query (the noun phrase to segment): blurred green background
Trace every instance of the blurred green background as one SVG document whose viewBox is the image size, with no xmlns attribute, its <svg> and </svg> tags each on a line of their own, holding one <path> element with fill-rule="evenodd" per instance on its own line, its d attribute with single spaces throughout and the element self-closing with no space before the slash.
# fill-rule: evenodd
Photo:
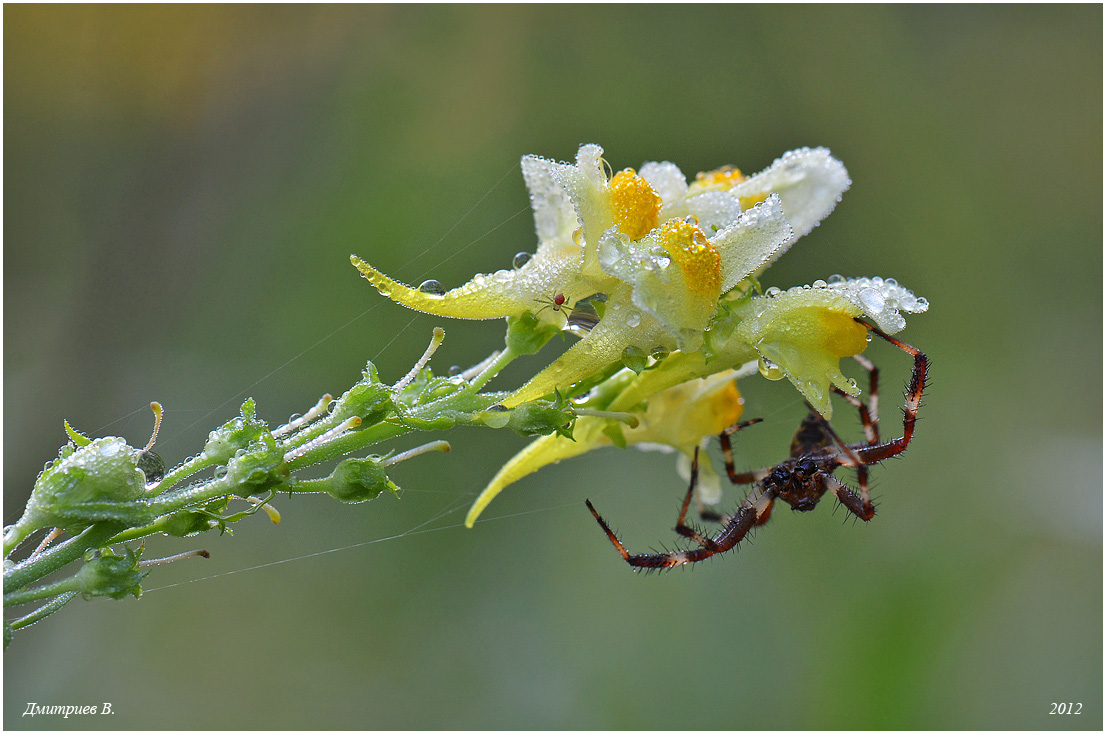
<svg viewBox="0 0 1106 734">
<path fill-rule="evenodd" d="M 151 554 L 207 546 L 215 556 L 156 570 L 141 601 L 73 603 L 55 617 L 18 635 L 3 660 L 6 728 L 1100 728 L 1102 724 L 1102 7 L 987 6 L 123 7 L 23 6 L 4 7 L 4 523 L 16 519 L 37 473 L 63 441 L 62 418 L 83 430 L 146 442 L 153 398 L 168 409 L 158 451 L 172 464 L 186 458 L 250 394 L 273 423 L 350 384 L 370 357 L 388 380 L 398 379 L 422 352 L 435 325 L 448 329 L 435 366 L 470 365 L 501 344 L 500 322 L 443 322 L 383 301 L 347 263 L 352 251 L 407 283 L 433 277 L 452 287 L 536 245 L 518 160 L 525 153 L 570 160 L 581 142 L 600 142 L 614 168 L 670 159 L 690 174 L 731 162 L 753 173 L 790 148 L 825 144 L 847 165 L 854 183 L 835 213 L 766 273 L 765 284 L 787 287 L 835 274 L 893 276 L 933 304 L 902 335 L 932 357 L 932 382 L 911 450 L 873 472 L 880 513 L 868 526 L 844 521 L 828 502 L 808 516 L 782 512 L 737 554 L 662 576 L 632 575 L 582 505 L 589 496 L 637 551 L 675 542 L 671 529 L 684 487 L 669 455 L 608 450 L 541 471 L 502 494 L 473 531 L 459 526 L 470 499 L 525 441 L 504 431 L 454 431 L 454 453 L 412 460 L 395 472 L 405 494 L 354 507 L 315 497 L 278 500 L 285 523 L 244 522 L 233 537 L 154 541 Z M 745 380 L 746 414 L 767 422 L 742 434 L 739 463 L 748 468 L 779 462 L 805 409 L 789 384 Z M 883 367 L 884 434 L 895 435 L 896 405 L 911 364 L 900 351 L 876 343 L 869 353 Z M 112 718 L 20 717 L 28 703 L 93 705 L 108 701 Z M 541 365 L 536 358 L 499 378 L 509 388 Z M 1049 716 L 1051 702 L 1082 702 L 1081 716 Z M 840 407 L 840 430 L 859 436 L 853 412 Z"/>
</svg>

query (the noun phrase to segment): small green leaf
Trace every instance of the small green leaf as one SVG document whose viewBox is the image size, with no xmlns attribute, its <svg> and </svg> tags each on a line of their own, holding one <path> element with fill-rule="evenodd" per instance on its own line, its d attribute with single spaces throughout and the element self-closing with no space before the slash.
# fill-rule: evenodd
<svg viewBox="0 0 1106 734">
<path fill-rule="evenodd" d="M 640 374 L 645 368 L 647 364 L 647 357 L 644 351 L 638 347 L 634 346 L 627 346 L 624 350 L 621 356 L 622 363 L 636 374 Z"/>
<path fill-rule="evenodd" d="M 531 355 L 539 351 L 552 337 L 561 332 L 558 327 L 542 322 L 533 314 L 529 312 L 525 312 L 518 316 L 508 317 L 508 331 L 505 339 L 508 350 L 517 355 Z"/>
<path fill-rule="evenodd" d="M 83 447 L 89 444 L 92 440 L 91 438 L 80 433 L 71 427 L 71 426 L 66 419 L 64 423 L 65 430 L 71 441 L 78 447 Z"/>
<path fill-rule="evenodd" d="M 611 420 L 602 430 L 602 433 L 611 440 L 613 444 L 619 448 L 626 448 L 627 444 L 623 430 L 623 424 Z"/>
</svg>

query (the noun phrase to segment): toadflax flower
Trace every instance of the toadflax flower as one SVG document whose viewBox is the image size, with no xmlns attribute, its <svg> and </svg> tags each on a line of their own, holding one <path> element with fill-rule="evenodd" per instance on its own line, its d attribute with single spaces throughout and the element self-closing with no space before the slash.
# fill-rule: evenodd
<svg viewBox="0 0 1106 734">
<path fill-rule="evenodd" d="M 582 415 L 578 417 L 570 439 L 555 433 L 537 438 L 505 464 L 482 492 L 469 510 L 465 523 L 470 528 L 488 504 L 507 486 L 542 467 L 607 446 L 635 445 L 640 448 L 678 451 L 690 467 L 689 459 L 705 437 L 715 435 L 736 422 L 742 413 L 743 403 L 735 383 L 738 373 L 733 370 L 726 370 L 705 378 L 687 381 L 659 392 L 650 399 L 645 412 L 636 414 L 636 425 L 628 428 L 612 418 L 599 415 Z M 720 483 L 707 455 L 700 456 L 700 493 L 710 504 L 720 499 Z M 612 383 L 626 385 L 634 375 L 628 369 L 612 378 Z"/>
<path fill-rule="evenodd" d="M 387 277 L 354 255 L 350 260 L 382 294 L 418 311 L 455 318 L 482 319 L 536 314 L 541 321 L 564 327 L 574 305 L 600 293 L 606 297 L 603 316 L 575 346 L 503 401 L 507 408 L 561 390 L 620 359 L 627 349 L 699 351 L 703 335 L 717 311 L 719 298 L 744 278 L 763 269 L 830 212 L 850 183 L 845 168 L 823 148 L 790 151 L 761 173 L 747 178 L 732 166 L 699 175 L 690 183 L 672 163 L 646 163 L 639 173 L 629 168 L 611 176 L 598 145 L 581 146 L 574 164 L 552 162 L 532 155 L 522 158 L 522 172 L 531 194 L 539 245 L 533 257 L 516 269 L 477 275 L 468 283 L 448 291 L 432 280 L 415 289 Z"/>
<path fill-rule="evenodd" d="M 891 335 L 906 327 L 902 313 L 920 313 L 929 309 L 926 299 L 918 297 L 892 279 L 834 277 L 782 292 L 776 287 L 733 306 L 712 323 L 711 358 L 700 352 L 675 352 L 639 375 L 625 369 L 594 390 L 586 405 L 599 405 L 607 415 L 580 415 L 570 440 L 557 434 L 538 438 L 506 463 L 477 498 L 465 521 L 470 528 L 484 508 L 508 485 L 545 466 L 607 445 L 662 447 L 679 451 L 681 473 L 687 478 L 687 457 L 708 438 L 737 422 L 742 413 L 742 402 L 734 381 L 757 370 L 768 379 L 789 379 L 814 408 L 827 419 L 832 415 L 831 384 L 854 396 L 861 392 L 854 382 L 841 375 L 840 359 L 862 353 L 867 345 L 867 329 L 855 319 L 863 319 Z M 720 498 L 719 480 L 706 454 L 700 454 L 699 496 L 709 504 Z M 618 422 L 619 412 L 635 410 L 639 425 L 624 429 Z"/>
</svg>

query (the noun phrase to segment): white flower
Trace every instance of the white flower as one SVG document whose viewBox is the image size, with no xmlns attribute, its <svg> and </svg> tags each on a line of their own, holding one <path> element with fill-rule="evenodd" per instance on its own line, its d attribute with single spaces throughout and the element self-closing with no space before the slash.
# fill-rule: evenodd
<svg viewBox="0 0 1106 734">
<path fill-rule="evenodd" d="M 381 293 L 416 310 L 449 317 L 479 319 L 537 313 L 541 320 L 563 326 L 573 304 L 598 293 L 607 295 L 604 317 L 579 343 L 504 401 L 508 407 L 563 389 L 620 359 L 626 348 L 698 351 L 721 295 L 777 258 L 795 239 L 829 213 L 849 183 L 844 167 L 823 149 L 804 149 L 784 155 L 766 170 L 747 179 L 731 166 L 698 176 L 690 186 L 672 163 L 646 163 L 640 175 L 630 168 L 611 176 L 598 145 L 583 145 L 573 165 L 526 155 L 521 166 L 530 191 L 539 243 L 535 256 L 517 269 L 476 276 L 468 283 L 445 293 L 432 286 L 416 290 L 392 280 L 353 255 L 352 262 Z"/>
</svg>

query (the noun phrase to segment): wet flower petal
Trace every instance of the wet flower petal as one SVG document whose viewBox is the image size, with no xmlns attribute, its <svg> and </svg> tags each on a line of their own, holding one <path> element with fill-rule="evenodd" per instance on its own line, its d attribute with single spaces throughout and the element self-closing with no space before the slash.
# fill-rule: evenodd
<svg viewBox="0 0 1106 734">
<path fill-rule="evenodd" d="M 668 447 L 689 456 L 705 437 L 717 434 L 740 418 L 744 404 L 735 385 L 736 373 L 730 369 L 704 379 L 685 382 L 650 396 L 647 407 L 636 428 L 628 428 L 611 419 L 586 416 L 577 418 L 572 441 L 556 434 L 539 437 L 504 465 L 475 501 L 466 518 L 466 525 L 471 527 L 483 510 L 505 487 L 544 466 L 606 446 L 615 445 L 609 431 L 620 430 L 626 445 L 639 445 L 650 448 L 661 446 Z"/>
</svg>

